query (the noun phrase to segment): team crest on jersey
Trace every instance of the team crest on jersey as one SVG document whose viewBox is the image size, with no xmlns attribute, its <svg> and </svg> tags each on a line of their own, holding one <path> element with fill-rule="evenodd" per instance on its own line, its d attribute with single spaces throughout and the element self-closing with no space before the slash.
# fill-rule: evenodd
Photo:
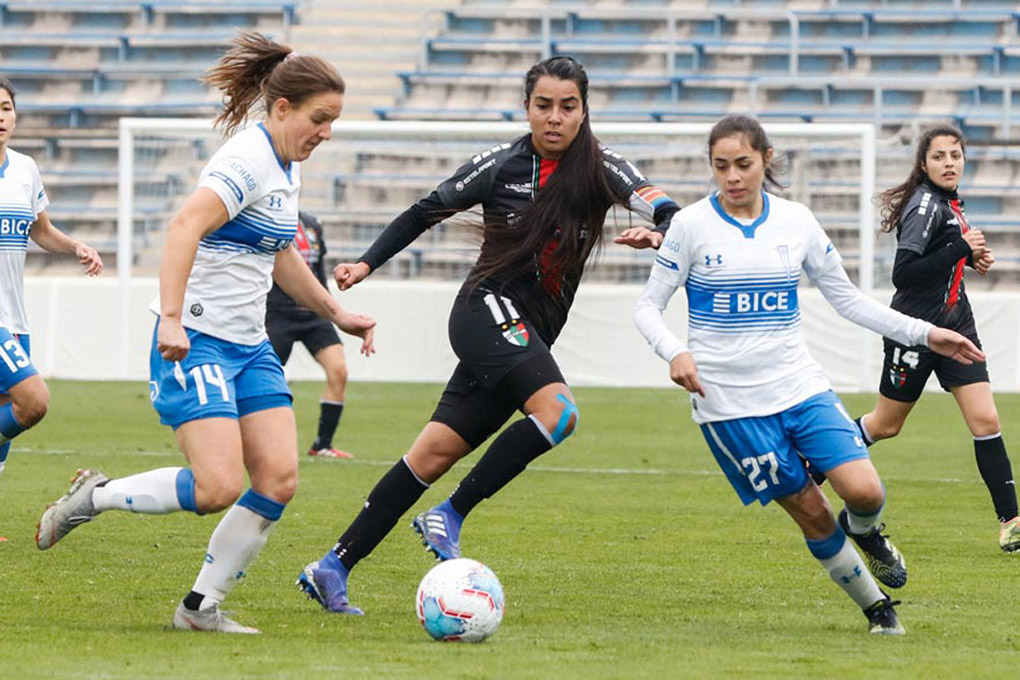
<svg viewBox="0 0 1020 680">
<path fill-rule="evenodd" d="M 518 322 L 513 326 L 504 325 L 503 335 L 506 340 L 515 346 L 526 347 L 529 341 L 529 333 L 524 323 Z"/>
<path fill-rule="evenodd" d="M 889 376 L 890 382 L 895 389 L 900 389 L 906 384 L 907 378 L 906 369 L 893 366 L 889 371 Z"/>
</svg>

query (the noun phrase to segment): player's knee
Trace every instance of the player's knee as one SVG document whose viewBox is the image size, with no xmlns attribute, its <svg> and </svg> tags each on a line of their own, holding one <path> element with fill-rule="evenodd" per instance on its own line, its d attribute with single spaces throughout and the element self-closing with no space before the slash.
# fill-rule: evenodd
<svg viewBox="0 0 1020 680">
<path fill-rule="evenodd" d="M 220 478 L 203 482 L 203 480 L 196 480 L 195 500 L 197 509 L 202 514 L 214 513 L 225 509 L 235 503 L 240 496 L 243 489 L 243 475 L 230 479 Z"/>
<path fill-rule="evenodd" d="M 28 428 L 33 426 L 43 419 L 48 410 L 49 392 L 44 383 L 37 388 L 19 396 L 15 403 L 15 415 L 22 426 Z"/>
<path fill-rule="evenodd" d="M 270 488 L 264 491 L 263 494 L 280 503 L 285 504 L 289 503 L 296 493 L 298 482 L 298 477 L 296 469 L 275 478 L 270 485 Z"/>
<path fill-rule="evenodd" d="M 574 433 L 579 422 L 579 408 L 565 395 L 559 393 L 556 397 L 557 406 L 552 409 L 549 420 L 552 428 L 549 432 L 553 445 L 559 444 Z"/>
<path fill-rule="evenodd" d="M 900 432 L 903 425 L 903 421 L 883 422 L 876 422 L 872 419 L 868 419 L 866 426 L 871 439 L 875 441 L 896 437 Z"/>
<path fill-rule="evenodd" d="M 976 417 L 970 417 L 968 424 L 974 437 L 987 437 L 999 433 L 1001 430 L 1000 422 L 997 413 L 993 412 L 981 414 Z"/>
<path fill-rule="evenodd" d="M 878 478 L 857 479 L 844 490 L 843 499 L 850 507 L 863 512 L 873 512 L 879 510 L 885 502 L 885 489 Z"/>
</svg>

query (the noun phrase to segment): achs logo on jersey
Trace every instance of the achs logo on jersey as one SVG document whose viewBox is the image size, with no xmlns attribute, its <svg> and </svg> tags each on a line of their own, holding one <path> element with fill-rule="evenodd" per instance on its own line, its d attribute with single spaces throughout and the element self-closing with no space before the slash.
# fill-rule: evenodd
<svg viewBox="0 0 1020 680">
<path fill-rule="evenodd" d="M 529 340 L 529 334 L 524 323 L 519 322 L 515 325 L 510 327 L 504 326 L 503 336 L 507 341 L 516 346 L 527 347 Z"/>
<path fill-rule="evenodd" d="M 889 371 L 889 377 L 891 385 L 896 389 L 900 389 L 906 384 L 907 378 L 907 374 L 905 369 L 893 366 Z"/>
</svg>

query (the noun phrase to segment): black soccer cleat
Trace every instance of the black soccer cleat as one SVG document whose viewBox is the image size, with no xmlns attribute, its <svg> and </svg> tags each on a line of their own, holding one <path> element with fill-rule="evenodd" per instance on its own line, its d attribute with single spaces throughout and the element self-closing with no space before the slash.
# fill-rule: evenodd
<svg viewBox="0 0 1020 680">
<path fill-rule="evenodd" d="M 881 534 L 885 527 L 884 523 L 877 526 L 867 533 L 863 534 L 855 534 L 850 530 L 847 509 L 840 510 L 838 521 L 840 526 L 854 541 L 863 553 L 866 564 L 875 578 L 885 585 L 891 588 L 899 588 L 904 586 L 907 580 L 907 570 L 904 559 L 900 553 L 886 535 Z"/>
<path fill-rule="evenodd" d="M 893 601 L 887 595 L 862 611 L 869 621 L 869 633 L 887 635 L 904 635 L 905 631 L 899 622 L 894 606 L 900 604 L 900 601 Z"/>
</svg>

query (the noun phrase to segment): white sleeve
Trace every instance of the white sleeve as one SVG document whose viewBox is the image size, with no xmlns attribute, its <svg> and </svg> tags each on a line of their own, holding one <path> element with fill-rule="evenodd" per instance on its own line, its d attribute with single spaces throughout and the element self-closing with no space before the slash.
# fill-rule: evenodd
<svg viewBox="0 0 1020 680">
<path fill-rule="evenodd" d="M 33 159 L 32 164 L 32 202 L 33 212 L 36 217 L 47 208 L 49 201 L 45 191 L 40 173 Z"/>
<path fill-rule="evenodd" d="M 246 207 L 261 197 L 257 172 L 252 159 L 235 156 L 223 156 L 208 166 L 202 173 L 198 186 L 209 188 L 218 195 L 226 208 L 231 220 Z"/>
<path fill-rule="evenodd" d="M 674 335 L 668 328 L 663 319 L 663 313 L 678 286 L 676 286 L 651 276 L 634 309 L 633 318 L 637 327 L 656 354 L 668 362 L 677 355 L 688 350 L 686 344 Z"/>
<path fill-rule="evenodd" d="M 843 317 L 850 321 L 906 346 L 927 346 L 928 336 L 934 326 L 930 323 L 900 313 L 884 305 L 865 295 L 851 282 L 842 266 L 831 266 L 812 279 L 831 306 Z"/>
</svg>

